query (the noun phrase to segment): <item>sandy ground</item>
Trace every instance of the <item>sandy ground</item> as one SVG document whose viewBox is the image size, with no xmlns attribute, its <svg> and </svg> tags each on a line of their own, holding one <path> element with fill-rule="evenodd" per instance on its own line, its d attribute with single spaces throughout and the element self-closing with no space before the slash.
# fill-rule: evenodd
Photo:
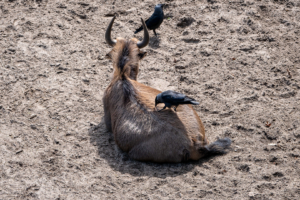
<svg viewBox="0 0 300 200">
<path fill-rule="evenodd" d="M 116 1 L 94 0 L 84 1 L 0 0 L 0 189 L 0 199 L 201 199 L 299 199 L 300 195 L 300 55 L 300 2 L 296 0 L 170 0 L 163 2 L 149 1 Z M 134 37 L 133 31 L 140 26 L 140 17 L 147 18 L 153 13 L 155 3 L 167 3 L 165 10 L 166 18 L 155 36 L 151 30 L 151 43 L 144 49 L 149 53 L 141 64 L 138 81 L 161 90 L 174 89 L 197 99 L 201 104 L 195 107 L 205 126 L 208 139 L 212 141 L 219 137 L 230 137 L 233 142 L 231 151 L 227 155 L 208 158 L 195 162 L 176 164 L 158 164 L 137 162 L 128 158 L 127 154 L 118 149 L 111 133 L 107 131 L 103 123 L 103 111 L 102 96 L 112 74 L 112 63 L 104 57 L 111 48 L 105 43 L 104 33 L 113 13 L 119 14 L 112 31 L 113 37 Z M 142 38 L 142 32 L 135 37 Z"/>
</svg>

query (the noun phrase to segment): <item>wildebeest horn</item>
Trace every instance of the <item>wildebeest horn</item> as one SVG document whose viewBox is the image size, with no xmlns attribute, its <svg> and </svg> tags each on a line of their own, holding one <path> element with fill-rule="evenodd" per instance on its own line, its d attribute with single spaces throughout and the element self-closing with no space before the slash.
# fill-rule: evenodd
<svg viewBox="0 0 300 200">
<path fill-rule="evenodd" d="M 146 24 L 145 23 L 143 19 L 141 17 L 141 19 L 143 26 L 144 32 L 144 36 L 143 41 L 138 42 L 137 45 L 139 48 L 142 48 L 148 45 L 149 41 L 150 40 L 149 35 Z"/>
<path fill-rule="evenodd" d="M 109 25 L 106 31 L 105 36 L 106 41 L 110 46 L 114 46 L 116 44 L 116 40 L 112 40 L 111 37 L 111 29 L 113 24 L 116 17 L 117 16 L 114 16 Z"/>
</svg>

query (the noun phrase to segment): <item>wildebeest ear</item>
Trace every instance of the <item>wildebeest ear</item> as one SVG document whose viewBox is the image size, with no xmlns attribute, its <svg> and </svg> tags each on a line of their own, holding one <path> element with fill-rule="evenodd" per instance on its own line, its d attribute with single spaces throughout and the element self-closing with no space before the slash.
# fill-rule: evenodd
<svg viewBox="0 0 300 200">
<path fill-rule="evenodd" d="M 140 53 L 138 55 L 140 60 L 142 60 L 147 54 L 147 52 L 144 52 L 140 51 Z"/>
<path fill-rule="evenodd" d="M 106 54 L 105 57 L 108 59 L 112 59 L 111 52 L 110 52 Z"/>
</svg>

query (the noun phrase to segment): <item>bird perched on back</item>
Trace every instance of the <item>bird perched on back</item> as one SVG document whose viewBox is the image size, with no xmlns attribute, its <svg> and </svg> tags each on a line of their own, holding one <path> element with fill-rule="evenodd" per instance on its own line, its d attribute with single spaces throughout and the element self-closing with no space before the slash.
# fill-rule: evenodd
<svg viewBox="0 0 300 200">
<path fill-rule="evenodd" d="M 158 111 L 164 110 L 166 107 L 170 108 L 173 106 L 174 106 L 174 110 L 175 112 L 179 104 L 188 104 L 199 105 L 199 104 L 196 100 L 185 95 L 171 90 L 168 90 L 157 95 L 155 101 L 155 108 L 159 103 L 163 103 L 166 105 L 163 107 L 164 108 Z"/>
<path fill-rule="evenodd" d="M 149 30 L 153 30 L 153 31 L 156 37 L 157 35 L 155 29 L 159 28 L 159 27 L 163 21 L 164 17 L 163 8 L 164 4 L 158 4 L 155 6 L 155 10 L 151 17 L 145 21 L 146 25 Z M 133 33 L 135 34 L 143 30 L 143 26 L 139 27 L 141 28 L 135 29 L 137 30 Z"/>
</svg>

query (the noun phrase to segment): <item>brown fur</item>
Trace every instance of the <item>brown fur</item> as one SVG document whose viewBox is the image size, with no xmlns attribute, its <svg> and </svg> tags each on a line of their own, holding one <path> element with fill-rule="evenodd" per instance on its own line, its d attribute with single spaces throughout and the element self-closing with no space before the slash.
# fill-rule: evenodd
<svg viewBox="0 0 300 200">
<path fill-rule="evenodd" d="M 145 55 L 136 45 L 137 39 L 126 40 L 122 38 L 117 38 L 117 42 L 113 49 L 108 55 L 112 59 L 114 70 L 114 74 L 111 82 L 106 90 L 103 98 L 106 126 L 108 130 L 113 132 L 117 145 L 124 151 L 129 152 L 129 156 L 134 159 L 143 161 L 164 162 L 178 162 L 190 160 L 197 160 L 205 155 L 200 151 L 207 143 L 203 124 L 191 105 L 179 105 L 176 113 L 171 109 L 167 109 L 161 112 L 155 111 L 155 96 L 162 92 L 142 84 L 136 81 L 139 68 L 139 62 Z"/>
</svg>

